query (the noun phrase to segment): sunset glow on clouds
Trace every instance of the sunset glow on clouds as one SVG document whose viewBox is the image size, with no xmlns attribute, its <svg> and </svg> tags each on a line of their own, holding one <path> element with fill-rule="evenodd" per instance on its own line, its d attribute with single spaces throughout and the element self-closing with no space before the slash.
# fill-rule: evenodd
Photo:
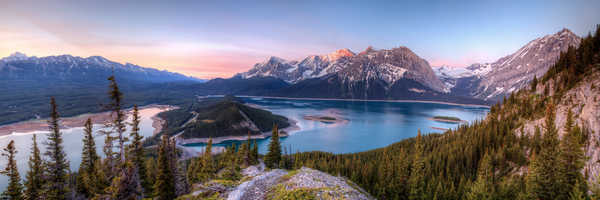
<svg viewBox="0 0 600 200">
<path fill-rule="evenodd" d="M 0 10 L 0 58 L 18 51 L 34 57 L 67 54 L 84 57 L 98 55 L 122 63 L 128 62 L 134 64 L 177 72 L 201 78 L 228 77 L 247 69 L 271 56 L 276 56 L 291 60 L 300 59 L 308 55 L 324 54 L 346 47 L 358 53 L 370 45 L 379 49 L 407 46 L 433 65 L 465 66 L 477 62 L 488 62 L 513 52 L 534 38 L 553 33 L 565 27 L 582 36 L 599 22 L 598 1 L 574 1 L 567 6 L 547 1 L 522 3 L 502 1 L 497 3 L 476 1 L 456 5 L 445 1 L 411 2 L 384 1 L 364 2 L 303 2 L 265 1 L 260 3 L 180 1 L 175 3 L 147 1 L 121 3 L 117 1 L 87 2 L 71 1 L 3 1 Z"/>
</svg>

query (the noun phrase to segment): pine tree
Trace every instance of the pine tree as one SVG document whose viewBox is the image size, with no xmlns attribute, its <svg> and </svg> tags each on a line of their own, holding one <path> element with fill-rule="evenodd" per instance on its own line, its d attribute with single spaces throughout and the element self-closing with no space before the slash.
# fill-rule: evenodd
<svg viewBox="0 0 600 200">
<path fill-rule="evenodd" d="M 528 183 L 527 188 L 529 197 L 536 199 L 550 199 L 565 198 L 561 193 L 563 178 L 560 172 L 560 164 L 559 160 L 560 156 L 558 133 L 554 123 L 555 114 L 554 113 L 554 107 L 552 103 L 550 103 L 547 108 L 544 129 L 544 133 L 542 141 L 540 153 L 531 162 L 529 171 L 531 177 L 528 178 Z"/>
<path fill-rule="evenodd" d="M 31 154 L 29 158 L 28 165 L 29 169 L 26 176 L 24 196 L 26 200 L 33 200 L 41 198 L 44 181 L 43 177 L 44 169 L 43 162 L 41 157 L 39 148 L 37 143 L 36 134 L 33 134 L 32 143 Z"/>
<path fill-rule="evenodd" d="M 91 192 L 95 190 L 94 189 L 96 182 L 92 180 L 95 179 L 94 175 L 96 172 L 96 165 L 99 158 L 97 153 L 94 139 L 93 134 L 93 127 L 92 122 L 90 118 L 88 118 L 84 126 L 84 133 L 82 155 L 82 160 L 80 164 L 79 171 L 77 178 L 78 187 L 77 188 L 78 192 L 85 195 L 85 197 L 89 197 L 95 195 Z"/>
<path fill-rule="evenodd" d="M 169 159 L 170 167 L 172 170 L 172 175 L 174 182 L 175 190 L 175 194 L 176 196 L 180 196 L 189 193 L 190 188 L 185 175 L 185 170 L 179 165 L 178 158 L 176 142 L 174 139 L 169 139 Z"/>
<path fill-rule="evenodd" d="M 494 176 L 493 164 L 489 154 L 486 153 L 480 162 L 480 166 L 479 166 L 477 178 L 475 182 L 471 187 L 470 191 L 467 194 L 467 199 L 476 200 L 493 199 L 494 192 L 493 188 L 495 187 L 493 182 Z"/>
<path fill-rule="evenodd" d="M 566 194 L 576 190 L 583 191 L 587 191 L 587 187 L 586 182 L 581 172 L 585 164 L 585 154 L 583 150 L 583 144 L 580 143 L 581 139 L 580 137 L 581 131 L 578 126 L 573 126 L 574 122 L 572 113 L 570 109 L 569 109 L 567 114 L 567 118 L 565 126 L 565 135 L 564 135 L 560 145 L 561 153 L 560 159 L 561 165 L 561 174 L 564 179 L 563 186 L 563 194 Z M 577 186 L 576 185 L 582 188 L 573 188 Z"/>
<path fill-rule="evenodd" d="M 533 143 L 532 151 L 536 153 L 539 153 L 541 149 L 541 145 L 542 141 L 541 131 L 539 127 L 540 126 L 535 126 L 533 138 L 532 145 Z"/>
<path fill-rule="evenodd" d="M 256 140 L 254 140 L 253 142 L 252 153 L 251 151 L 252 160 L 252 164 L 257 164 L 259 163 L 258 158 L 259 160 L 258 146 Z"/>
<path fill-rule="evenodd" d="M 111 186 L 107 190 L 110 195 L 110 199 L 126 199 L 131 200 L 142 199 L 142 195 L 143 195 L 141 186 L 139 181 L 139 177 L 137 177 L 137 169 L 134 164 L 127 160 L 120 169 L 121 169 L 117 176 L 113 178 Z"/>
<path fill-rule="evenodd" d="M 143 137 L 139 133 L 140 128 L 139 127 L 140 120 L 138 106 L 134 105 L 132 117 L 130 138 L 132 138 L 131 146 L 130 148 L 132 152 L 130 153 L 132 162 L 137 169 L 137 177 L 139 177 L 142 187 L 143 191 L 152 191 L 152 185 L 148 181 L 146 177 L 146 168 L 144 160 L 144 156 Z"/>
<path fill-rule="evenodd" d="M 158 159 L 157 163 L 158 167 L 155 185 L 154 186 L 155 197 L 159 200 L 171 200 L 175 198 L 175 186 L 174 181 L 173 172 L 171 168 L 169 146 L 169 140 L 167 136 L 164 135 L 158 148 Z"/>
<path fill-rule="evenodd" d="M 51 110 L 50 119 L 48 122 L 50 130 L 47 141 L 47 151 L 43 154 L 49 158 L 47 158 L 46 167 L 46 186 L 45 191 L 46 199 L 53 200 L 62 200 L 67 198 L 68 189 L 67 184 L 67 172 L 69 165 L 64 151 L 62 135 L 60 131 L 59 116 L 56 103 L 54 98 L 51 98 Z"/>
<path fill-rule="evenodd" d="M 110 82 L 109 89 L 109 95 L 111 102 L 109 105 L 112 111 L 113 118 L 111 126 L 113 130 L 117 133 L 118 147 L 119 151 L 117 157 L 119 162 L 125 162 L 125 148 L 124 144 L 129 139 L 124 134 L 126 130 L 126 125 L 125 120 L 126 116 L 122 109 L 122 98 L 123 94 L 121 93 L 114 76 L 110 76 L 108 79 Z"/>
<path fill-rule="evenodd" d="M 422 137 L 419 129 L 414 148 L 415 148 L 414 159 L 412 165 L 409 181 L 410 188 L 409 193 L 409 199 L 416 200 L 425 199 L 425 191 L 426 187 L 425 182 L 425 169 L 424 152 L 424 148 L 422 142 Z"/>
<path fill-rule="evenodd" d="M 270 168 L 276 168 L 278 165 L 281 159 L 281 146 L 279 140 L 279 134 L 278 130 L 277 125 L 274 125 L 272 132 L 271 140 L 269 146 L 269 151 L 265 156 L 265 165 Z"/>
<path fill-rule="evenodd" d="M 251 152 L 250 145 L 251 147 L 251 141 L 250 132 L 248 132 L 248 136 L 246 141 L 242 143 L 241 148 L 240 146 L 239 154 L 242 158 L 242 165 L 244 166 L 248 166 L 252 164 L 251 157 L 252 157 Z"/>
<path fill-rule="evenodd" d="M 152 186 L 155 184 L 156 180 L 156 176 L 158 173 L 157 165 L 155 159 L 151 157 L 147 159 L 146 159 L 145 163 L 146 173 L 146 182 Z M 153 197 L 154 194 L 153 187 L 149 190 L 144 191 L 146 197 Z"/>
<path fill-rule="evenodd" d="M 534 77 L 532 81 L 531 82 L 531 90 L 535 92 L 536 91 L 537 83 L 538 85 L 538 80 L 536 75 L 534 75 Z"/>
<path fill-rule="evenodd" d="M 93 127 L 92 122 L 90 118 L 88 118 L 84 126 L 84 136 L 83 140 L 82 159 L 79 170 L 84 171 L 88 173 L 92 173 L 93 172 L 95 167 L 95 163 L 99 158 L 98 153 L 97 155 L 95 141 L 93 135 Z"/>
<path fill-rule="evenodd" d="M 579 181 L 577 181 L 574 186 L 573 188 L 572 186 L 572 191 L 569 192 L 569 200 L 584 200 L 588 199 L 587 197 L 586 190 L 581 190 L 582 186 L 581 186 Z"/>
<path fill-rule="evenodd" d="M 23 187 L 21 183 L 21 179 L 17 168 L 17 164 L 15 158 L 17 151 L 15 148 L 13 139 L 11 140 L 7 146 L 3 149 L 2 156 L 6 158 L 7 164 L 4 170 L 0 171 L 0 173 L 9 177 L 8 185 L 6 189 L 3 193 L 2 196 L 6 197 L 10 200 L 20 200 L 24 198 L 22 193 Z"/>
<path fill-rule="evenodd" d="M 107 172 L 102 164 L 102 162 L 99 158 L 94 164 L 94 171 L 81 177 L 82 179 L 83 185 L 87 187 L 87 193 L 89 193 L 91 197 L 97 196 L 101 196 L 105 193 L 105 189 L 106 189 L 111 185 L 111 181 L 110 178 L 107 173 L 113 174 L 111 172 Z"/>
<path fill-rule="evenodd" d="M 209 140 L 204 150 L 204 152 L 201 159 L 201 163 L 199 172 L 198 176 L 198 180 L 203 182 L 208 180 L 213 177 L 216 171 L 212 157 L 212 140 L 210 137 Z"/>
</svg>

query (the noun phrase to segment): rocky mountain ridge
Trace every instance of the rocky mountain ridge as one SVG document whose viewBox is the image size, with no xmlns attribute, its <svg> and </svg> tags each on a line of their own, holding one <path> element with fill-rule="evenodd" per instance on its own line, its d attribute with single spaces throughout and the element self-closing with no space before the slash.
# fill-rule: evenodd
<svg viewBox="0 0 600 200">
<path fill-rule="evenodd" d="M 535 77 L 540 77 L 547 72 L 550 66 L 554 64 L 562 52 L 564 52 L 570 47 L 577 47 L 582 39 L 566 28 L 554 34 L 544 36 L 531 41 L 514 53 L 507 56 L 503 57 L 492 63 L 476 63 L 460 70 L 467 70 L 465 75 L 459 77 L 448 77 L 440 76 L 444 81 L 447 86 L 451 86 L 452 92 L 458 95 L 470 96 L 486 100 L 499 100 L 506 95 L 524 87 Z"/>
<path fill-rule="evenodd" d="M 129 63 L 122 64 L 112 61 L 100 56 L 92 56 L 85 58 L 69 55 L 65 55 L 41 57 L 29 56 L 19 52 L 16 52 L 7 57 L 0 59 L 0 77 L 6 80 L 41 80 L 48 79 L 71 80 L 95 80 L 99 78 L 104 79 L 114 73 L 116 76 L 131 80 L 153 82 L 188 81 L 200 81 L 199 79 L 168 71 L 145 67 Z"/>
<path fill-rule="evenodd" d="M 287 61 L 283 59 L 275 57 L 271 57 L 265 62 L 256 64 L 250 71 L 236 75 L 245 78 L 258 77 L 256 76 L 266 77 L 270 76 L 282 79 L 291 83 L 297 83 L 309 79 L 322 78 L 327 76 L 336 75 L 345 83 L 383 81 L 388 88 L 400 79 L 411 79 L 429 87 L 434 90 L 440 92 L 446 91 L 444 86 L 441 81 L 437 78 L 426 60 L 422 59 L 409 49 L 405 47 L 400 47 L 388 50 L 376 50 L 369 46 L 365 51 L 356 54 L 347 49 L 341 49 L 327 55 L 317 56 L 309 56 L 301 61 Z"/>
</svg>

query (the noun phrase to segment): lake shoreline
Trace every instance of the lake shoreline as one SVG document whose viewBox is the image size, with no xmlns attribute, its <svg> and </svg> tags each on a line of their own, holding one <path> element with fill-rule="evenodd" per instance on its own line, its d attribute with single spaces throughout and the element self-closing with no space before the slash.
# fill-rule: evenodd
<svg viewBox="0 0 600 200">
<path fill-rule="evenodd" d="M 468 121 L 462 120 L 452 120 L 446 119 L 432 118 L 428 118 L 429 120 L 441 122 L 454 123 L 460 124 L 463 123 L 468 123 Z"/>
<path fill-rule="evenodd" d="M 207 144 L 209 139 L 212 139 L 212 144 L 217 144 L 222 143 L 228 141 L 246 141 L 248 138 L 248 136 L 226 136 L 211 138 L 192 138 L 188 139 L 178 138 L 180 134 L 176 134 L 174 137 L 176 138 L 178 144 L 182 145 L 201 144 Z M 288 133 L 280 136 L 281 137 L 285 137 L 289 136 L 292 132 L 299 131 L 301 128 L 297 125 L 297 121 L 292 119 L 288 119 L 290 126 L 279 130 Z M 273 134 L 270 130 L 257 135 L 250 135 L 250 139 L 265 139 Z"/>
<path fill-rule="evenodd" d="M 404 103 L 428 103 L 437 104 L 450 105 L 463 106 L 472 107 L 489 108 L 492 107 L 488 105 L 472 104 L 465 104 L 448 102 L 440 101 L 416 100 L 380 100 L 358 99 L 351 99 L 329 98 L 309 98 L 287 97 L 265 96 L 256 96 L 242 95 L 238 95 L 235 97 L 257 98 L 281 99 L 292 100 L 307 100 L 330 101 L 351 101 L 374 102 L 381 102 Z"/>
<path fill-rule="evenodd" d="M 10 135 L 44 131 L 48 131 L 47 119 L 37 119 L 35 120 L 29 120 L 0 126 L 0 136 L 6 136 Z M 97 125 L 102 125 L 110 119 L 111 111 L 104 111 L 106 112 L 94 113 L 86 113 L 70 117 L 60 118 L 61 129 L 68 129 L 82 127 L 84 126 L 85 122 L 88 118 L 92 118 L 92 124 Z M 173 106 L 167 105 L 149 104 L 151 105 L 140 106 L 139 109 L 156 108 L 162 109 L 161 113 L 162 112 L 177 108 Z M 162 127 L 164 120 L 156 115 L 151 118 L 153 121 L 153 128 L 155 128 L 154 133 L 158 133 Z M 123 111 L 127 112 L 125 113 L 130 113 L 134 108 L 129 108 Z"/>
</svg>

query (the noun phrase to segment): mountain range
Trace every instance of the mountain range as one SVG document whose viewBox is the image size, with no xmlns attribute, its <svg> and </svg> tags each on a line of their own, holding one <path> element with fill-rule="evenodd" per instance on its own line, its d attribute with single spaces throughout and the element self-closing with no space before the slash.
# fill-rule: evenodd
<svg viewBox="0 0 600 200">
<path fill-rule="evenodd" d="M 51 96 L 56 98 L 62 110 L 61 115 L 66 117 L 91 112 L 99 112 L 105 110 L 102 105 L 106 100 L 106 93 L 109 84 L 108 77 L 114 75 L 122 91 L 127 92 L 125 99 L 125 105 L 130 107 L 134 104 L 143 105 L 154 103 L 179 103 L 178 98 L 187 97 L 193 98 L 193 95 L 186 96 L 187 92 L 171 87 L 178 86 L 199 84 L 202 80 L 176 73 L 149 68 L 127 63 L 121 64 L 99 56 L 94 56 L 85 58 L 68 55 L 41 57 L 29 57 L 22 53 L 17 52 L 0 60 L 0 125 L 20 121 L 46 117 L 50 108 L 47 106 Z"/>
<path fill-rule="evenodd" d="M 340 49 L 326 55 L 311 55 L 299 61 L 290 61 L 276 57 L 270 57 L 265 62 L 257 63 L 248 71 L 237 74 L 230 78 L 218 78 L 206 81 L 176 73 L 149 68 L 127 63 L 121 64 L 99 56 L 94 56 L 85 58 L 68 55 L 41 57 L 29 57 L 21 53 L 15 53 L 5 58 L 0 59 L 0 100 L 0 124 L 8 123 L 42 117 L 48 110 L 46 104 L 50 96 L 55 96 L 63 105 L 63 114 L 67 116 L 104 110 L 99 106 L 105 99 L 104 94 L 108 86 L 107 77 L 114 74 L 122 89 L 129 93 L 125 100 L 128 106 L 135 104 L 142 105 L 153 103 L 179 104 L 184 102 L 184 98 L 207 95 L 243 95 L 309 98 L 324 98 L 374 100 L 423 100 L 470 104 L 489 105 L 501 100 L 504 96 L 525 86 L 536 76 L 541 77 L 562 53 L 571 46 L 575 47 L 579 45 L 581 39 L 566 28 L 556 33 L 533 40 L 514 53 L 490 63 L 478 63 L 465 67 L 433 67 L 425 60 L 406 47 L 399 47 L 391 49 L 376 49 L 369 47 L 362 52 L 356 53 L 348 49 Z"/>
<path fill-rule="evenodd" d="M 560 55 L 570 47 L 577 47 L 582 39 L 568 29 L 564 29 L 556 33 L 538 38 L 521 47 L 517 52 L 501 58 L 491 63 L 476 63 L 466 67 L 453 68 L 445 66 L 432 68 L 427 61 L 423 59 L 406 47 L 400 47 L 387 50 L 376 50 L 371 47 L 357 54 L 347 49 L 341 49 L 326 55 L 311 55 L 300 61 L 289 61 L 275 57 L 270 57 L 267 61 L 255 64 L 253 68 L 235 76 L 244 79 L 263 77 L 272 77 L 282 79 L 291 85 L 278 91 L 273 91 L 270 95 L 278 96 L 358 99 L 409 99 L 449 101 L 453 102 L 492 103 L 500 100 L 506 95 L 523 87 L 532 80 L 534 76 L 541 77 Z"/>
<path fill-rule="evenodd" d="M 109 76 L 114 74 L 116 78 L 125 81 L 137 81 L 154 82 L 158 83 L 162 82 L 185 81 L 200 81 L 202 80 L 176 73 L 170 72 L 165 70 L 161 71 L 153 68 L 143 67 L 128 63 L 122 64 L 112 61 L 100 56 L 93 56 L 85 58 L 68 55 L 41 57 L 29 57 L 22 53 L 17 52 L 7 57 L 0 59 L 0 77 L 4 80 L 50 80 L 73 81 L 79 83 L 83 81 L 93 81 L 104 80 Z"/>
<path fill-rule="evenodd" d="M 550 66 L 554 64 L 559 57 L 561 53 L 566 51 L 570 47 L 577 47 L 582 39 L 568 29 L 564 29 L 554 34 L 545 36 L 531 41 L 516 52 L 507 56 L 501 58 L 494 62 L 481 64 L 479 63 L 473 64 L 465 68 L 454 69 L 454 76 L 440 76 L 445 82 L 447 86 L 451 85 L 450 90 L 457 95 L 475 97 L 481 99 L 495 101 L 501 100 L 505 96 L 526 86 L 535 77 L 540 77 L 547 72 Z M 447 75 L 452 73 L 445 73 Z"/>
</svg>

